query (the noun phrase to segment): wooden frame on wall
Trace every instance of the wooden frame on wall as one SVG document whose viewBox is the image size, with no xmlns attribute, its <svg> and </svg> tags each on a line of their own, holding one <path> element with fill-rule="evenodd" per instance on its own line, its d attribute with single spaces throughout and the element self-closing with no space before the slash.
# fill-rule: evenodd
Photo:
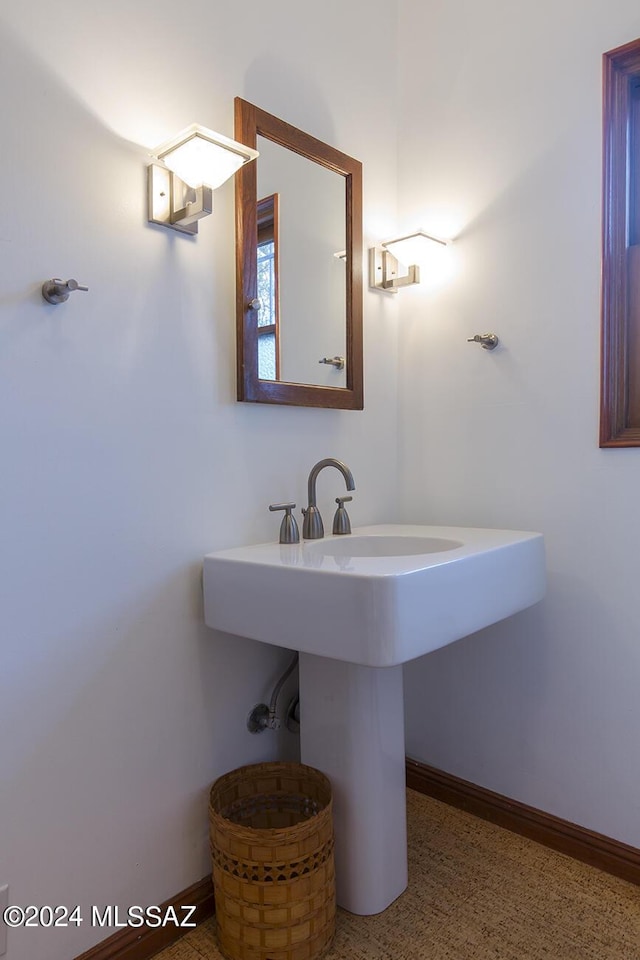
<svg viewBox="0 0 640 960">
<path fill-rule="evenodd" d="M 237 397 L 239 401 L 356 410 L 362 410 L 364 405 L 363 369 L 362 278 L 362 163 L 240 98 L 235 98 L 235 137 L 241 142 L 255 149 L 259 135 L 322 166 L 343 178 L 345 195 L 346 273 L 346 388 L 259 379 L 257 360 L 257 328 L 251 305 L 256 295 L 257 191 L 257 162 L 244 165 L 236 176 L 236 259 L 237 343 Z"/>
<path fill-rule="evenodd" d="M 600 447 L 621 447 L 640 446 L 640 154 L 640 39 L 603 54 L 603 212 Z"/>
</svg>

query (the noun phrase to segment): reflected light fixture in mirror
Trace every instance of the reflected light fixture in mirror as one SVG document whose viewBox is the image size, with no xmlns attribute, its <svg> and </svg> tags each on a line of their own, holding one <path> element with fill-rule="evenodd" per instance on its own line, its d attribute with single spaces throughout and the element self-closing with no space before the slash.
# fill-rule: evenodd
<svg viewBox="0 0 640 960">
<path fill-rule="evenodd" d="M 437 270 L 439 260 L 443 251 L 451 242 L 431 235 L 422 230 L 417 230 L 410 234 L 383 242 L 369 250 L 369 282 L 371 288 L 391 293 L 397 293 L 398 289 L 404 286 L 420 283 L 420 270 Z M 406 272 L 402 269 L 404 264 Z"/>
<path fill-rule="evenodd" d="M 156 149 L 153 155 L 163 163 L 151 163 L 148 168 L 148 220 L 191 235 L 198 233 L 198 220 L 210 214 L 213 208 L 212 191 L 236 173 L 243 165 L 256 159 L 259 152 L 240 143 L 197 124 L 193 124 Z"/>
</svg>

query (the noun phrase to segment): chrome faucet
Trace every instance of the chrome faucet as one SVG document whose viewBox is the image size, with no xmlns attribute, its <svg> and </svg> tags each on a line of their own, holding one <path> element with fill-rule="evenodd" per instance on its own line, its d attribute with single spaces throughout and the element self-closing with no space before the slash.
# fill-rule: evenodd
<svg viewBox="0 0 640 960">
<path fill-rule="evenodd" d="M 319 539 L 324 537 L 324 529 L 321 515 L 317 507 L 316 490 L 317 478 L 321 470 L 328 466 L 332 466 L 338 469 L 342 474 L 348 491 L 353 491 L 355 487 L 353 476 L 349 468 L 342 462 L 334 458 L 325 458 L 314 465 L 310 472 L 308 480 L 308 507 L 302 511 L 304 517 L 303 528 L 303 539 Z"/>
</svg>

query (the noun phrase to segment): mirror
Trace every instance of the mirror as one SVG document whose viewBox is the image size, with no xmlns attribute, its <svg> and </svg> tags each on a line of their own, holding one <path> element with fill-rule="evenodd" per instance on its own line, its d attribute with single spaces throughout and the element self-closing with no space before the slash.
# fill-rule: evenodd
<svg viewBox="0 0 640 960">
<path fill-rule="evenodd" d="M 246 101 L 235 98 L 235 138 L 261 152 L 258 161 L 244 166 L 236 177 L 237 355 L 238 400 L 245 401 L 349 409 L 363 409 L 362 299 L 362 168 L 359 162 Z"/>
</svg>

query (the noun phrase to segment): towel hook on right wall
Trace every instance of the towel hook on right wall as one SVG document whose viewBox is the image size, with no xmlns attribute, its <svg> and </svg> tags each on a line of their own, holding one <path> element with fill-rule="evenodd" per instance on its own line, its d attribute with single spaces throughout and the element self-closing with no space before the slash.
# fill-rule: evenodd
<svg viewBox="0 0 640 960">
<path fill-rule="evenodd" d="M 499 338 L 493 333 L 481 334 L 477 334 L 472 337 L 467 339 L 467 342 L 473 342 L 480 343 L 485 350 L 494 350 L 499 343 Z"/>
</svg>

